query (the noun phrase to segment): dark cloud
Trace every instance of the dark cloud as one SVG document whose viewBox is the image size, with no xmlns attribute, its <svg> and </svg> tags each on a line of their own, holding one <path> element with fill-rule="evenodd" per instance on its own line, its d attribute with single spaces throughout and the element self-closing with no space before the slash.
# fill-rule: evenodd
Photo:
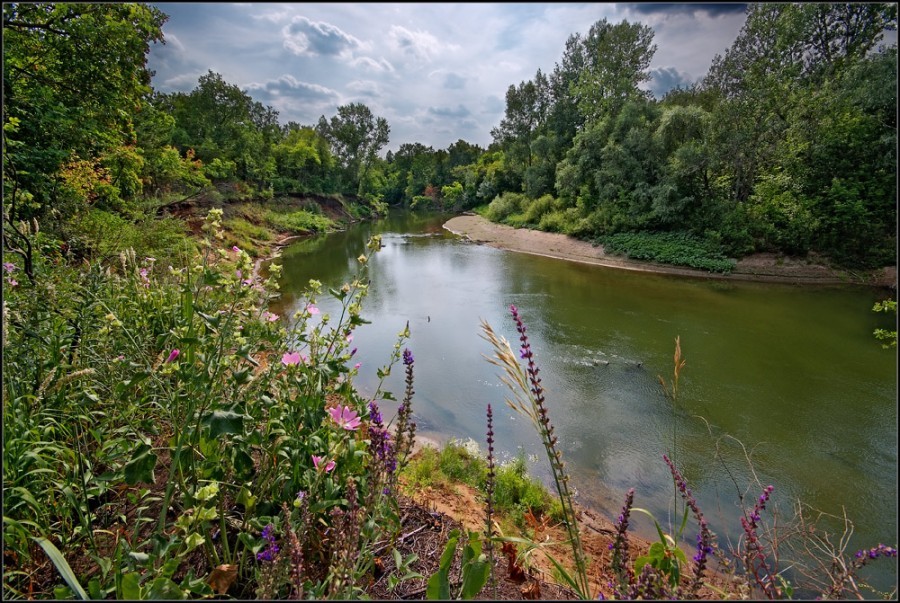
<svg viewBox="0 0 900 603">
<path fill-rule="evenodd" d="M 649 83 L 649 89 L 653 94 L 655 98 L 660 99 L 670 90 L 676 87 L 686 87 L 691 85 L 694 81 L 688 74 L 680 72 L 673 67 L 659 67 L 650 70 L 651 79 Z"/>
<path fill-rule="evenodd" d="M 746 10 L 747 3 L 650 3 L 641 3 L 623 4 L 622 7 L 633 12 L 645 15 L 656 14 L 682 14 L 695 15 L 699 13 L 705 13 L 710 17 L 717 17 L 725 15 L 743 14 Z"/>
<path fill-rule="evenodd" d="M 361 46 L 359 41 L 339 28 L 328 23 L 312 21 L 303 16 L 295 16 L 291 23 L 283 28 L 284 46 L 296 54 L 304 54 L 328 56 L 337 56 L 349 53 Z"/>
<path fill-rule="evenodd" d="M 471 113 L 468 108 L 460 104 L 456 108 L 442 107 L 428 107 L 428 113 L 438 117 L 460 118 L 467 117 L 472 114 Z"/>
</svg>

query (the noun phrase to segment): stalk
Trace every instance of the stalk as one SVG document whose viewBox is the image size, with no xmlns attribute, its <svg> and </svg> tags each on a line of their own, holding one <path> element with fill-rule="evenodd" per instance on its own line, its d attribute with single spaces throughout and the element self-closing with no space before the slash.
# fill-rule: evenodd
<svg viewBox="0 0 900 603">
<path fill-rule="evenodd" d="M 573 581 L 583 598 L 589 598 L 589 586 L 586 570 L 586 563 L 571 494 L 568 485 L 569 477 L 566 473 L 561 452 L 557 447 L 558 439 L 554 434 L 554 428 L 549 418 L 537 365 L 522 321 L 515 306 L 509 308 L 515 321 L 521 344 L 520 357 L 527 361 L 527 369 L 523 370 L 506 339 L 495 334 L 487 322 L 482 321 L 483 336 L 495 347 L 495 355 L 487 360 L 504 370 L 507 375 L 500 380 L 510 388 L 517 400 L 506 399 L 511 408 L 531 419 L 539 433 L 548 456 L 555 488 L 560 498 L 566 530 L 571 544 L 577 575 Z"/>
</svg>

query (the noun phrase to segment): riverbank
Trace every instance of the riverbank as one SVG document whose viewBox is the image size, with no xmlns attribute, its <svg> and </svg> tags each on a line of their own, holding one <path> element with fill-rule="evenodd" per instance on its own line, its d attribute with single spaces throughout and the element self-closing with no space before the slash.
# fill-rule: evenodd
<svg viewBox="0 0 900 603">
<path fill-rule="evenodd" d="M 492 222 L 479 215 L 461 215 L 451 219 L 443 225 L 446 230 L 475 242 L 501 249 L 619 269 L 702 278 L 798 284 L 859 284 L 895 288 L 897 284 L 896 266 L 878 270 L 855 272 L 837 269 L 811 260 L 782 257 L 768 253 L 755 254 L 739 260 L 733 272 L 727 275 L 699 270 L 634 260 L 607 254 L 603 247 L 565 235 L 529 229 L 520 229 Z"/>
</svg>

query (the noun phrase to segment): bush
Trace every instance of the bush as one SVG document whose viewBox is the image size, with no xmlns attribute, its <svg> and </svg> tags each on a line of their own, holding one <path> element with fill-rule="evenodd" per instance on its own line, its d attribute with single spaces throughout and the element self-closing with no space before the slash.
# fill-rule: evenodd
<svg viewBox="0 0 900 603">
<path fill-rule="evenodd" d="M 503 222 L 510 215 L 521 211 L 522 205 L 528 199 L 522 194 L 509 192 L 506 192 L 496 197 L 488 206 L 485 217 L 494 222 Z"/>
<path fill-rule="evenodd" d="M 306 210 L 300 210 L 287 213 L 272 211 L 268 211 L 265 216 L 266 223 L 278 230 L 298 234 L 319 233 L 328 231 L 333 228 L 333 221 L 322 215 L 318 215 Z"/>
</svg>

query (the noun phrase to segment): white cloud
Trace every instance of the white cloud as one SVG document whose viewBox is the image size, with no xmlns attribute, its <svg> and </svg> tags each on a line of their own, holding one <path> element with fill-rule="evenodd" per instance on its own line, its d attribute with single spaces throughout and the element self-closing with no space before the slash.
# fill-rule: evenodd
<svg viewBox="0 0 900 603">
<path fill-rule="evenodd" d="M 391 25 L 388 35 L 388 40 L 391 48 L 398 55 L 409 59 L 416 64 L 430 63 L 443 52 L 451 52 L 458 49 L 458 45 L 441 43 L 439 39 L 429 32 L 424 30 L 413 31 L 399 25 Z"/>
<path fill-rule="evenodd" d="M 336 56 L 349 58 L 354 50 L 365 47 L 360 40 L 329 23 L 312 21 L 304 16 L 296 16 L 282 30 L 284 47 L 298 55 L 307 54 L 313 56 Z"/>
<path fill-rule="evenodd" d="M 378 61 L 369 57 L 358 57 L 349 62 L 353 67 L 360 67 L 374 72 L 383 73 L 393 73 L 395 70 L 393 66 L 390 62 L 383 58 Z"/>
<path fill-rule="evenodd" d="M 340 98 L 340 94 L 336 91 L 320 85 L 301 81 L 288 73 L 277 78 L 260 83 L 251 83 L 246 86 L 246 90 L 254 97 L 267 97 L 271 99 L 278 97 L 287 97 L 312 101 L 333 102 Z"/>
</svg>

